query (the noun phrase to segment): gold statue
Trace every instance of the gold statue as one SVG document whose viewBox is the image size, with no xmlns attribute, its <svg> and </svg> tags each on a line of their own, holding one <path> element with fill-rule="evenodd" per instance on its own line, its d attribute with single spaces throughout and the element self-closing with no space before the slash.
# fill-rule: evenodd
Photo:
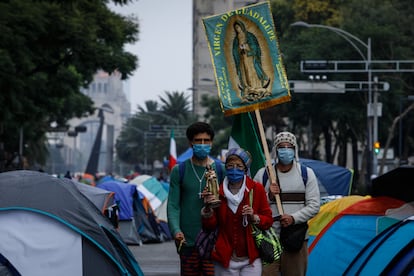
<svg viewBox="0 0 414 276">
<path fill-rule="evenodd" d="M 219 183 L 218 183 L 216 174 L 214 170 L 211 166 L 212 165 L 207 165 L 207 173 L 205 174 L 207 191 L 214 195 L 215 199 L 210 202 L 209 203 L 209 204 L 211 208 L 215 208 L 219 206 L 220 205 L 219 192 Z"/>
</svg>

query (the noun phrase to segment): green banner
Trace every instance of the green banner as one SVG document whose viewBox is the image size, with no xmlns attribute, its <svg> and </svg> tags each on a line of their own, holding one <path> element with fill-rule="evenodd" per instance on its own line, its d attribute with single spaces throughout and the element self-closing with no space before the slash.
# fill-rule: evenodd
<svg viewBox="0 0 414 276">
<path fill-rule="evenodd" d="M 261 3 L 247 6 L 221 14 L 203 18 L 203 22 L 214 69 L 220 102 L 223 111 L 226 116 L 270 107 L 291 100 L 289 86 L 282 60 L 278 47 L 278 41 L 270 9 L 270 5 L 267 1 Z"/>
</svg>

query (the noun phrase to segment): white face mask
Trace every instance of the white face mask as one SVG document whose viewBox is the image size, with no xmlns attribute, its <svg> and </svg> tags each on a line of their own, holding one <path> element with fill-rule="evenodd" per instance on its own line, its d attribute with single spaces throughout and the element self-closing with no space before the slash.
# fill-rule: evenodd
<svg viewBox="0 0 414 276">
<path fill-rule="evenodd" d="M 282 164 L 287 165 L 293 162 L 295 155 L 294 149 L 292 148 L 278 148 L 277 151 L 278 158 Z"/>
</svg>

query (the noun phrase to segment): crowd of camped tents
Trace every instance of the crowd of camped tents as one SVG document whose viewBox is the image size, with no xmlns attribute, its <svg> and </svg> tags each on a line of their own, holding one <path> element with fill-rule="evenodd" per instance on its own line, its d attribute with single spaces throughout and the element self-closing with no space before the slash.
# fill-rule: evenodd
<svg viewBox="0 0 414 276">
<path fill-rule="evenodd" d="M 86 182 L 73 179 L 57 178 L 42 172 L 26 171 L 14 171 L 0 174 L 0 270 L 16 272 L 10 275 L 33 275 L 35 267 L 39 267 L 39 275 L 66 275 L 65 271 L 91 272 L 101 276 L 103 271 L 127 272 L 131 275 L 143 275 L 139 265 L 127 246 L 139 246 L 145 243 L 160 243 L 172 240 L 167 221 L 168 183 L 149 175 L 136 175 L 127 181 L 108 176 Z M 318 178 L 321 195 L 321 210 L 309 223 L 309 250 L 308 275 L 411 275 L 414 271 L 414 187 L 410 182 L 410 176 L 414 175 L 414 167 L 400 167 L 373 180 L 370 195 L 350 195 L 353 172 L 348 169 L 319 161 L 302 159 L 304 164 L 314 169 Z M 66 264 L 62 266 L 47 265 L 55 262 Z"/>
</svg>

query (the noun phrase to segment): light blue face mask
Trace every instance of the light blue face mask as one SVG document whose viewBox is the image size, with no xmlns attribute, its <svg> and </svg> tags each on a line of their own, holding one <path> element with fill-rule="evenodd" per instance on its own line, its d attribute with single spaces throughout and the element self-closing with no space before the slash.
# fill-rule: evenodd
<svg viewBox="0 0 414 276">
<path fill-rule="evenodd" d="M 278 158 L 282 164 L 286 165 L 290 164 L 294 160 L 295 154 L 294 149 L 292 148 L 280 148 L 276 150 L 278 151 L 277 152 Z"/>
<path fill-rule="evenodd" d="M 193 154 L 194 154 L 196 158 L 201 160 L 206 158 L 210 153 L 211 149 L 211 145 L 209 144 L 193 144 Z"/>
<path fill-rule="evenodd" d="M 244 179 L 243 178 L 245 173 L 245 171 L 237 168 L 233 168 L 229 169 L 226 169 L 226 175 L 228 179 L 229 183 L 237 183 Z"/>
</svg>

